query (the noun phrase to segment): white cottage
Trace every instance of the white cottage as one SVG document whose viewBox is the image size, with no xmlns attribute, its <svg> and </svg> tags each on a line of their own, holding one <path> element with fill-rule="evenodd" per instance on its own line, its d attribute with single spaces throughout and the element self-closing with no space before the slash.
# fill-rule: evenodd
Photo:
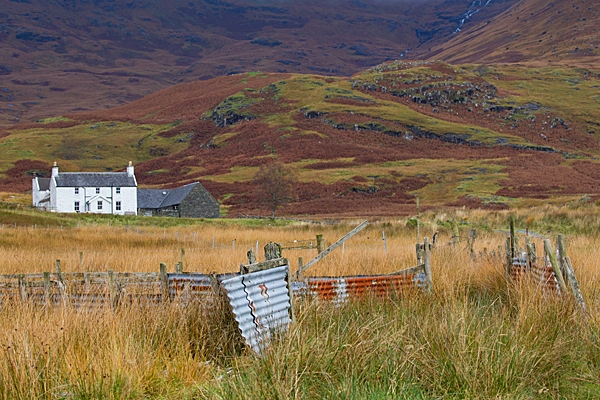
<svg viewBox="0 0 600 400">
<path fill-rule="evenodd" d="M 59 173 L 58 166 L 54 163 L 50 179 L 33 177 L 32 190 L 33 206 L 55 212 L 87 212 L 103 214 L 132 215 L 137 215 L 137 183 L 134 173 L 134 168 L 130 162 L 126 172 L 82 172 L 78 173 L 68 172 Z"/>
</svg>

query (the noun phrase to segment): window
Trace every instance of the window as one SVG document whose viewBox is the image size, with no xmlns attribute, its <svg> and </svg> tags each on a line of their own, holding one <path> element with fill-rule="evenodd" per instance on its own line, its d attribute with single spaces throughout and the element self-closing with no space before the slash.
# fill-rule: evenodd
<svg viewBox="0 0 600 400">
<path fill-rule="evenodd" d="M 179 206 L 178 205 L 174 205 L 173 208 L 174 210 L 178 210 L 179 208 Z"/>
<path fill-rule="evenodd" d="M 74 188 L 74 194 L 77 194 L 75 195 L 79 194 L 79 188 Z"/>
<path fill-rule="evenodd" d="M 118 187 L 116 189 L 116 194 L 120 194 L 121 193 L 121 189 L 122 188 Z"/>
<path fill-rule="evenodd" d="M 96 194 L 100 194 L 100 188 L 96 188 Z"/>
<path fill-rule="evenodd" d="M 80 212 L 80 203 L 81 202 L 77 201 L 75 202 L 74 203 L 74 211 L 76 212 Z"/>
<path fill-rule="evenodd" d="M 100 199 L 97 203 L 97 210 L 102 210 L 103 206 L 103 203 Z"/>
<path fill-rule="evenodd" d="M 121 201 L 116 201 L 115 208 L 116 206 L 116 211 L 121 211 Z"/>
</svg>

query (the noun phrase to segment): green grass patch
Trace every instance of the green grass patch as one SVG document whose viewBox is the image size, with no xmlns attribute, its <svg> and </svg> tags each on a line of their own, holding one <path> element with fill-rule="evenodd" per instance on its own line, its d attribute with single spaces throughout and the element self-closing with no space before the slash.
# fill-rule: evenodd
<svg viewBox="0 0 600 400">
<path fill-rule="evenodd" d="M 180 152 L 188 147 L 187 135 L 183 134 L 168 138 L 158 136 L 160 132 L 170 129 L 174 124 L 158 125 L 139 125 L 123 122 L 100 122 L 91 124 L 82 124 L 74 127 L 57 129 L 35 128 L 24 130 L 12 130 L 10 135 L 0 139 L 0 170 L 6 170 L 12 166 L 15 161 L 25 158 L 45 160 L 56 160 L 63 171 L 92 170 L 101 171 L 123 169 L 128 161 L 133 161 L 137 163 L 148 160 L 160 155 Z"/>
</svg>

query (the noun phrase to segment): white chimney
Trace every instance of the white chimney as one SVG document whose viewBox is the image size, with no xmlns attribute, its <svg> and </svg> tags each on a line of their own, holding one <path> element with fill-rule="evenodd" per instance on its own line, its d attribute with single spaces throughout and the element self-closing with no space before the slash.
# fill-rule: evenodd
<svg viewBox="0 0 600 400">
<path fill-rule="evenodd" d="M 52 168 L 51 176 L 54 177 L 58 177 L 59 172 L 58 171 L 57 163 L 55 161 Z"/>
<path fill-rule="evenodd" d="M 134 175 L 134 168 L 131 161 L 129 161 L 129 164 L 127 168 L 127 174 L 129 177 L 133 177 Z"/>
</svg>

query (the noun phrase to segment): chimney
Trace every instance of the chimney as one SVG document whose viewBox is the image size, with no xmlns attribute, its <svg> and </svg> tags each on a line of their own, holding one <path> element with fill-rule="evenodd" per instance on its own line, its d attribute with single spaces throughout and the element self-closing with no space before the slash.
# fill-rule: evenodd
<svg viewBox="0 0 600 400">
<path fill-rule="evenodd" d="M 134 175 L 134 168 L 131 161 L 129 161 L 129 164 L 127 168 L 127 174 L 129 177 L 133 177 Z"/>
<path fill-rule="evenodd" d="M 53 164 L 51 175 L 53 177 L 58 177 L 59 172 L 58 171 L 57 163 L 55 161 Z"/>
</svg>

